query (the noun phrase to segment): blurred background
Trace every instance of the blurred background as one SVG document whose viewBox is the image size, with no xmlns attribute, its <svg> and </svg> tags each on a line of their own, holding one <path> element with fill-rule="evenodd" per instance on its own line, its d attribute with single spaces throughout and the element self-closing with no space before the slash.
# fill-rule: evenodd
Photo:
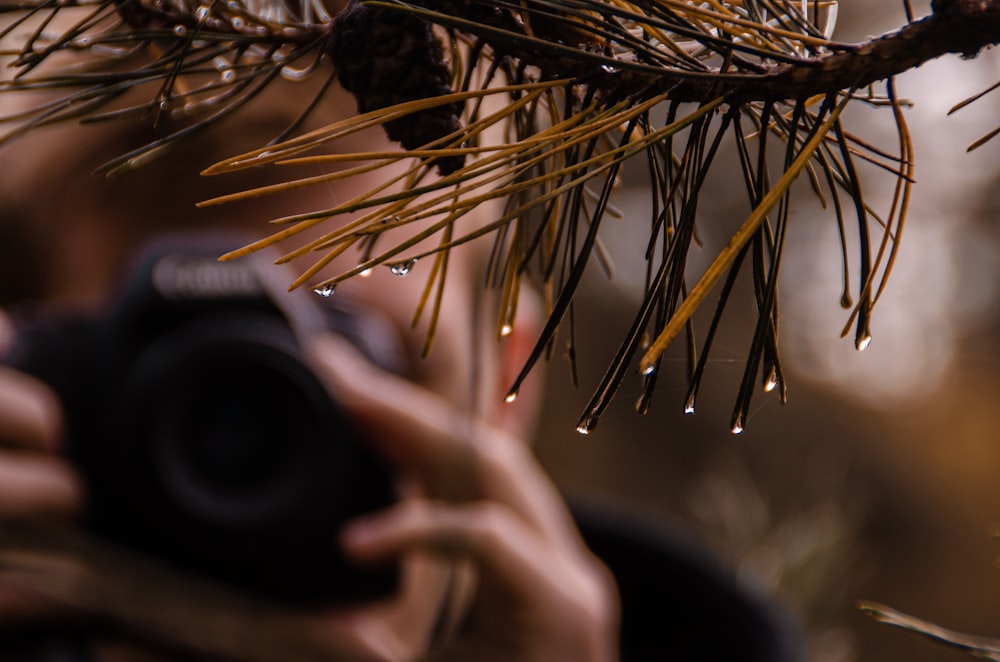
<svg viewBox="0 0 1000 662">
<path fill-rule="evenodd" d="M 949 56 L 899 77 L 898 92 L 915 103 L 907 114 L 917 153 L 916 185 L 898 263 L 874 314 L 872 344 L 861 354 L 840 333 L 850 313 L 840 307 L 842 268 L 834 215 L 821 209 L 805 186 L 799 187 L 782 269 L 780 339 L 789 387 L 788 403 L 782 406 L 775 394 L 756 393 L 746 431 L 738 436 L 729 432 L 729 421 L 751 336 L 754 313 L 749 295 L 734 300 L 715 346 L 696 415 L 683 415 L 685 393 L 683 352 L 677 347 L 664 363 L 651 414 L 641 416 L 632 409 L 640 388 L 637 376 L 626 380 L 615 402 L 591 436 L 576 433 L 576 422 L 636 311 L 645 270 L 640 258 L 649 231 L 643 172 L 626 172 L 618 204 L 625 216 L 607 221 L 603 237 L 615 258 L 617 270 L 610 282 L 593 268 L 576 307 L 580 386 L 574 388 L 565 356 L 556 356 L 548 368 L 548 399 L 537 452 L 566 491 L 599 495 L 693 532 L 754 590 L 777 597 L 808 626 L 811 662 L 952 661 L 972 659 L 963 653 L 873 621 L 856 609 L 858 599 L 874 600 L 960 631 L 1000 637 L 1000 490 L 1000 291 L 1000 140 L 968 154 L 965 148 L 998 125 L 1000 91 L 948 117 L 951 106 L 1000 80 L 1000 54 L 988 51 L 972 62 Z M 742 183 L 732 186 L 720 168 L 699 209 L 703 247 L 693 257 L 690 276 L 696 276 L 749 211 Z M 841 1 L 837 40 L 860 41 L 906 23 L 901 2 Z M 891 152 L 898 150 L 890 111 L 855 105 L 846 121 L 849 129 Z M 890 179 L 874 176 L 865 180 L 868 202 L 884 213 L 892 195 Z M 918 16 L 930 11 L 926 2 L 913 4 Z M 699 327 L 702 341 L 708 321 L 703 313 Z"/>
</svg>

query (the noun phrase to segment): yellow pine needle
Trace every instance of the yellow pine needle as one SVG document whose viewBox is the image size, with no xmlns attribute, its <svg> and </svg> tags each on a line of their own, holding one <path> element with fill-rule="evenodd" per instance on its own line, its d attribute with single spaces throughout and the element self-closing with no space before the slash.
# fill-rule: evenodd
<svg viewBox="0 0 1000 662">
<path fill-rule="evenodd" d="M 593 165 L 597 165 L 596 169 L 585 173 L 538 197 L 533 197 L 529 203 L 513 210 L 489 223 L 455 240 L 448 248 L 453 247 L 489 233 L 521 217 L 526 210 L 554 199 L 575 188 L 613 167 L 613 163 L 609 162 L 602 163 L 595 159 Z M 417 235 L 395 247 L 386 253 L 365 263 L 330 282 L 339 282 L 346 279 L 365 269 L 383 262 L 414 246 L 450 223 L 458 216 L 464 215 L 478 204 L 494 197 L 507 197 L 511 192 L 511 187 L 495 190 L 490 197 L 485 197 L 474 204 L 464 205 L 467 209 L 457 209 L 447 218 L 427 228 Z M 684 128 L 720 106 L 724 101 L 720 98 L 704 106 L 693 113 L 675 122 L 652 133 L 640 144 L 629 144 L 619 152 L 626 159 L 649 148 L 652 144 Z M 439 249 L 416 254 L 413 258 L 420 259 Z M 535 184 L 517 187 L 530 190 Z"/>
<path fill-rule="evenodd" d="M 518 252 L 510 250 L 502 291 L 499 312 L 497 319 L 497 340 L 508 334 L 516 321 L 516 312 L 519 300 L 520 284 L 519 264 L 521 256 Z M 512 241 L 517 241 L 515 237 Z"/>
<path fill-rule="evenodd" d="M 658 0 L 661 4 L 673 8 L 680 14 L 692 14 L 711 19 L 719 20 L 747 28 L 749 32 L 760 34 L 764 33 L 778 36 L 807 45 L 818 47 L 826 47 L 832 44 L 829 40 L 760 23 L 729 13 L 712 11 L 680 0 Z"/>
<path fill-rule="evenodd" d="M 493 159 L 480 161 L 449 176 L 432 185 L 428 190 L 440 189 L 462 179 L 473 180 L 453 191 L 414 205 L 405 211 L 406 218 L 392 224 L 394 226 L 462 208 L 472 207 L 491 199 L 505 196 L 514 190 L 522 190 L 535 185 L 536 179 L 520 185 L 472 197 L 455 195 L 476 192 L 490 182 L 509 177 L 549 157 L 548 152 L 520 164 L 515 170 L 506 170 L 501 167 L 522 157 L 522 144 L 509 145 Z M 574 128 L 572 124 L 584 121 L 581 115 L 570 118 L 564 123 L 540 132 L 524 143 L 530 145 L 536 143 L 541 147 L 557 144 L 557 150 L 565 151 L 608 130 L 617 120 L 613 117 L 600 123 L 595 129 L 590 122 Z M 359 206 L 372 206 L 399 199 L 408 203 L 415 199 L 418 192 L 412 191 L 403 192 L 377 200 L 368 199 Z M 349 202 L 334 209 L 322 212 L 326 217 L 360 207 Z M 541 176 L 539 180 L 544 181 L 563 175 L 563 170 Z M 382 212 L 364 217 L 364 221 L 370 225 L 374 219 L 388 215 Z M 639 112 L 655 104 L 656 99 L 637 107 Z M 350 225 L 351 232 L 361 230 L 362 221 Z M 602 154 L 587 161 L 584 165 L 588 165 L 607 156 Z M 584 130 L 583 136 L 567 137 Z M 481 175 L 490 175 L 484 179 L 473 179 Z M 450 201 L 448 206 L 440 206 L 442 201 Z M 627 105 L 624 101 L 621 106 L 627 109 Z M 343 228 L 337 234 L 344 234 Z M 398 210 L 401 217 L 404 211 Z"/>
<path fill-rule="evenodd" d="M 826 136 L 837 121 L 850 98 L 846 96 L 835 108 L 810 140 L 803 148 L 788 169 L 767 194 L 712 262 L 681 304 L 641 359 L 639 371 L 645 373 L 653 369 L 660 356 L 681 331 L 736 256 L 758 230 L 769 212 L 784 195 L 823 142 Z"/>
<path fill-rule="evenodd" d="M 289 158 L 293 155 L 321 146 L 332 141 L 371 127 L 379 126 L 390 120 L 401 118 L 412 113 L 454 103 L 496 94 L 544 89 L 566 85 L 569 80 L 550 80 L 541 82 L 512 85 L 460 92 L 411 101 L 353 116 L 289 140 L 279 145 L 263 147 L 219 162 L 205 169 L 202 174 L 211 175 L 253 167 Z"/>
</svg>

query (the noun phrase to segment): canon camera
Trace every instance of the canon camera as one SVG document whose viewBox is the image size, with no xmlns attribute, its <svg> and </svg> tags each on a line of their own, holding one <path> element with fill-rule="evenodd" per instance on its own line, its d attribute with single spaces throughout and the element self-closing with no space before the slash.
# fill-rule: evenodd
<svg viewBox="0 0 1000 662">
<path fill-rule="evenodd" d="M 271 263 L 252 258 L 219 263 L 217 256 L 234 247 L 230 241 L 183 238 L 160 242 L 144 251 L 112 305 L 99 315 L 69 316 L 13 311 L 17 339 L 5 362 L 48 382 L 60 397 L 66 416 L 66 452 L 81 473 L 87 487 L 88 525 L 98 535 L 165 558 L 178 565 L 287 602 L 306 603 L 350 601 L 387 594 L 396 586 L 396 568 L 355 568 L 338 551 L 335 532 L 346 519 L 387 506 L 395 499 L 392 473 L 371 451 L 305 358 L 301 337 L 326 330 L 342 335 L 383 369 L 402 371 L 405 360 L 393 327 L 370 311 L 353 310 L 305 292 L 288 293 Z"/>
</svg>

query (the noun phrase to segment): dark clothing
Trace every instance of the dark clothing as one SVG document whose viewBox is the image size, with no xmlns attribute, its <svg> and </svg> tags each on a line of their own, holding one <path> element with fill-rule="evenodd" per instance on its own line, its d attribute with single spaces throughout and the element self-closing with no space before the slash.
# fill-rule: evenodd
<svg viewBox="0 0 1000 662">
<path fill-rule="evenodd" d="M 688 537 L 663 525 L 660 521 L 634 515 L 622 508 L 573 499 L 572 507 L 582 534 L 590 547 L 608 566 L 618 582 L 622 606 L 621 662 L 794 662 L 805 659 L 803 636 L 794 620 L 778 606 L 753 595 L 707 550 Z"/>
</svg>

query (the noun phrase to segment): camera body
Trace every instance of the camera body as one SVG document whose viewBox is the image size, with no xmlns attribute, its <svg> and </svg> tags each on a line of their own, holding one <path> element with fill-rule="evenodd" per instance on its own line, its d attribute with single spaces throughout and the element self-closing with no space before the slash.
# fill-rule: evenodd
<svg viewBox="0 0 1000 662">
<path fill-rule="evenodd" d="M 372 452 L 305 359 L 299 337 L 325 329 L 342 335 L 384 369 L 403 371 L 404 355 L 394 329 L 370 312 L 353 311 L 303 292 L 288 293 L 273 284 L 274 267 L 254 259 L 218 263 L 217 256 L 235 247 L 233 241 L 185 237 L 158 241 L 143 252 L 111 309 L 100 315 L 59 317 L 13 311 L 17 339 L 6 362 L 47 382 L 58 394 L 66 412 L 66 453 L 80 472 L 87 487 L 87 524 L 97 535 L 157 556 L 183 567 L 279 600 L 301 604 L 332 604 L 383 596 L 396 589 L 398 568 L 361 568 L 350 565 L 338 551 L 336 532 L 345 519 L 388 506 L 396 497 L 392 473 Z"/>
</svg>

